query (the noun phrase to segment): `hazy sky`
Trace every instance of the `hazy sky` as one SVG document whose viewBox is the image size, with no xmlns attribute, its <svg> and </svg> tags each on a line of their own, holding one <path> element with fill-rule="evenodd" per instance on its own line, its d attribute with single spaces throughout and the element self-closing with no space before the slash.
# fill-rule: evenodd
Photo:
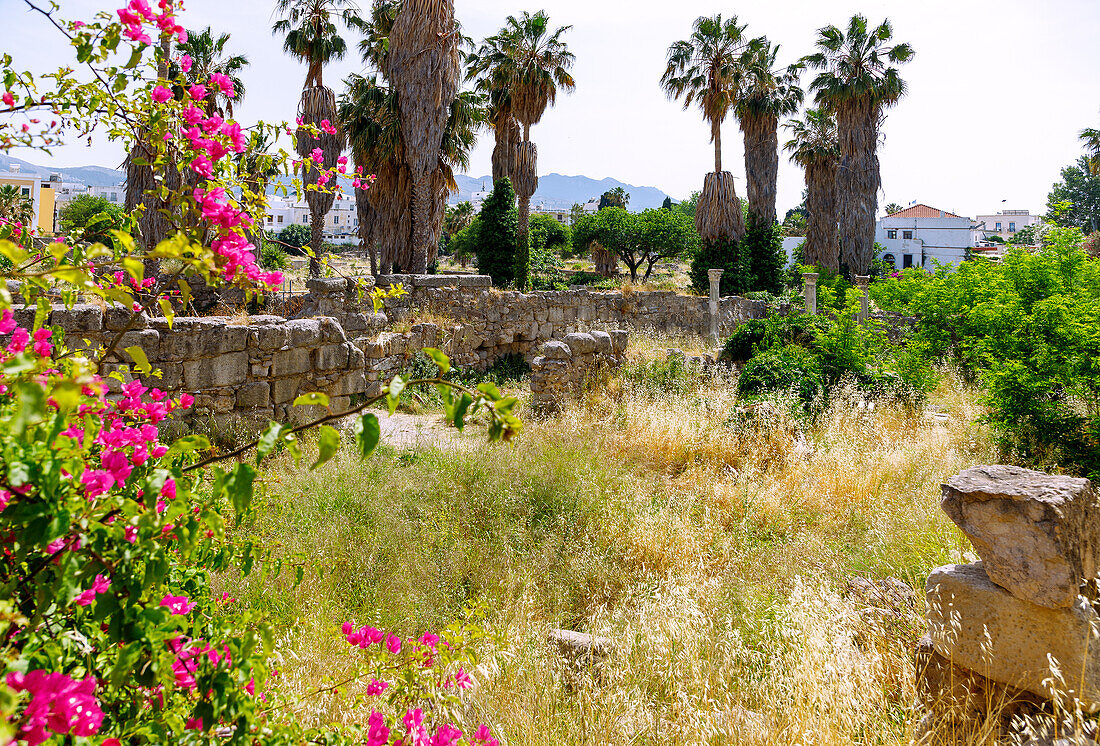
<svg viewBox="0 0 1100 746">
<path fill-rule="evenodd" d="M 1045 198 L 1061 167 L 1075 160 L 1082 151 L 1076 133 L 1085 126 L 1100 126 L 1100 0 L 864 0 L 759 0 L 735 5 L 707 0 L 553 0 L 526 4 L 511 0 L 456 0 L 458 15 L 468 34 L 478 40 L 500 28 L 507 13 L 544 8 L 555 24 L 574 26 L 565 37 L 576 55 L 576 93 L 562 97 L 531 134 L 539 149 L 539 172 L 616 178 L 639 186 L 656 186 L 680 199 L 699 187 L 714 161 L 707 128 L 696 110 L 685 111 L 665 98 L 658 85 L 669 43 L 687 36 L 694 18 L 703 14 L 736 11 L 752 35 L 765 35 L 782 44 L 781 59 L 789 62 L 812 50 L 816 29 L 830 23 L 842 25 L 853 12 L 863 12 L 874 22 L 890 17 L 898 40 L 912 43 L 917 58 L 902 69 L 910 93 L 888 116 L 881 156 L 884 190 L 879 203 L 918 201 L 969 216 L 1005 208 L 1043 211 Z M 248 55 L 252 64 L 243 77 L 248 92 L 237 118 L 243 122 L 293 120 L 305 67 L 286 56 L 270 33 L 272 1 L 187 0 L 184 22 L 189 29 L 209 25 L 232 34 L 232 48 Z M 18 67 L 42 70 L 69 60 L 67 47 L 39 16 L 27 13 L 24 0 L 0 0 L 0 27 Z M 94 165 L 117 166 L 123 159 L 120 146 L 99 141 L 91 147 L 75 144 L 57 150 L 54 163 L 65 166 Z M 800 201 L 804 175 L 784 158 L 779 169 L 779 214 Z M 724 127 L 725 165 L 741 177 L 738 190 L 744 196 L 741 134 L 732 120 Z M 60 0 L 62 15 L 74 19 L 123 4 L 80 0 Z M 471 176 L 488 173 L 493 136 L 485 132 L 473 157 Z M 326 71 L 326 83 L 338 87 L 345 76 L 361 67 L 350 58 Z M 25 151 L 12 154 L 36 162 L 48 161 L 42 154 Z"/>
</svg>

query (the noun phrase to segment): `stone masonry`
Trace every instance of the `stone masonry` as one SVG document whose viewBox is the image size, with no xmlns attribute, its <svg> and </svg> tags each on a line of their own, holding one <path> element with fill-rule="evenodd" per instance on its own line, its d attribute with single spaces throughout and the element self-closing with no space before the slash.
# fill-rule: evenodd
<svg viewBox="0 0 1100 746">
<path fill-rule="evenodd" d="M 928 633 L 918 649 L 918 691 L 926 713 L 917 742 L 932 744 L 971 743 L 983 729 L 999 737 L 997 743 L 1062 744 L 1094 744 L 1092 726 L 1064 722 L 1064 713 L 1100 711 L 1100 615 L 1094 607 L 1097 570 L 1100 565 L 1100 499 L 1088 480 L 1046 474 L 1011 466 L 980 466 L 965 471 L 944 483 L 942 507 L 968 537 L 982 560 L 973 564 L 944 566 L 931 572 L 926 589 Z M 1054 723 L 1070 740 L 1049 740 L 1021 726 L 1024 718 L 1034 723 Z"/>
<path fill-rule="evenodd" d="M 588 333 L 575 333 L 566 335 L 563 341 L 548 341 L 541 346 L 540 353 L 532 362 L 531 388 L 533 395 L 533 406 L 537 411 L 550 412 L 560 409 L 568 397 L 579 395 L 587 384 L 594 380 L 601 370 L 622 365 L 630 335 L 622 329 L 609 332 L 595 331 Z"/>
</svg>

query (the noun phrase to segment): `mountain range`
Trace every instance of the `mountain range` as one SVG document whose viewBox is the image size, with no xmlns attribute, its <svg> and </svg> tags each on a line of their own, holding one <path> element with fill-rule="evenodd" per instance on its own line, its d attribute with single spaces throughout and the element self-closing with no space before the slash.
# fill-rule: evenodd
<svg viewBox="0 0 1100 746">
<path fill-rule="evenodd" d="M 574 203 L 583 204 L 594 198 L 598 198 L 605 192 L 621 186 L 630 196 L 629 210 L 636 211 L 660 207 L 668 195 L 658 188 L 631 185 L 612 178 L 598 180 L 585 176 L 568 176 L 552 173 L 539 177 L 539 186 L 532 199 L 532 205 L 552 209 L 569 210 Z M 13 164 L 19 165 L 19 173 L 47 179 L 52 174 L 60 174 L 62 181 L 83 183 L 89 186 L 111 186 L 124 182 L 125 174 L 120 170 L 98 166 L 64 167 L 41 166 L 0 153 L 0 172 L 9 172 Z M 472 193 L 493 188 L 491 176 L 477 177 L 456 175 L 459 192 L 451 196 L 450 204 L 471 200 Z"/>
</svg>

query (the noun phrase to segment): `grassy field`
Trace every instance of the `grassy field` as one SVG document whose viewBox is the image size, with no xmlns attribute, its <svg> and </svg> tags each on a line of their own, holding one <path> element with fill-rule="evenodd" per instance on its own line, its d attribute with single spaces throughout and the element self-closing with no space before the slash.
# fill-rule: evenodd
<svg viewBox="0 0 1100 746">
<path fill-rule="evenodd" d="M 864 408 L 855 395 L 839 392 L 828 410 L 813 420 L 792 417 L 782 405 L 741 406 L 729 380 L 672 369 L 661 360 L 664 347 L 697 348 L 698 341 L 639 338 L 629 367 L 556 418 L 531 419 L 515 445 L 486 445 L 476 427 L 455 446 L 407 452 L 385 449 L 365 463 L 344 455 L 317 473 L 277 461 L 251 529 L 281 551 L 324 569 L 295 586 L 284 578 L 223 583 L 245 601 L 269 614 L 287 634 L 279 641 L 284 687 L 304 696 L 346 667 L 345 646 L 335 631 L 345 619 L 415 635 L 454 621 L 471 601 L 487 607 L 486 625 L 502 642 L 485 648 L 464 718 L 487 723 L 509 744 L 758 744 L 905 744 L 913 724 L 913 645 L 919 633 L 922 604 L 874 614 L 847 588 L 852 577 L 900 578 L 920 591 L 929 569 L 958 558 L 967 544 L 937 507 L 941 480 L 967 467 L 995 459 L 973 393 L 948 377 L 927 403 L 948 415 L 942 422 L 899 404 Z M 545 643 L 552 626 L 604 634 L 617 642 L 614 655 L 598 669 L 575 673 Z M 365 716 L 360 703 L 328 694 L 308 697 L 302 718 L 353 721 Z"/>
</svg>

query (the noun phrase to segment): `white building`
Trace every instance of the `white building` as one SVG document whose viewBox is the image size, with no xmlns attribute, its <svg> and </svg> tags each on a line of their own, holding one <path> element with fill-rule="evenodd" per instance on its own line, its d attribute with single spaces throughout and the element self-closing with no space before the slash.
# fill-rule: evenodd
<svg viewBox="0 0 1100 746">
<path fill-rule="evenodd" d="M 928 270 L 934 269 L 936 263 L 957 265 L 963 262 L 969 250 L 984 244 L 985 234 L 981 227 L 968 217 L 964 217 L 922 204 L 918 204 L 883 218 L 876 224 L 875 241 L 886 247 L 882 259 L 898 268 L 918 267 Z"/>
<path fill-rule="evenodd" d="M 356 243 L 360 240 L 358 232 L 359 226 L 354 196 L 342 193 L 336 195 L 332 208 L 325 217 L 324 224 L 323 239 L 329 243 L 338 244 Z M 311 223 L 311 214 L 305 199 L 297 201 L 268 196 L 268 212 L 263 225 L 270 234 L 275 235 L 293 223 L 309 227 Z"/>
<path fill-rule="evenodd" d="M 990 234 L 999 236 L 1006 241 L 1024 228 L 1042 223 L 1041 216 L 1030 214 L 1030 210 L 1006 210 L 993 214 L 976 216 L 976 222 L 984 227 Z"/>
</svg>

